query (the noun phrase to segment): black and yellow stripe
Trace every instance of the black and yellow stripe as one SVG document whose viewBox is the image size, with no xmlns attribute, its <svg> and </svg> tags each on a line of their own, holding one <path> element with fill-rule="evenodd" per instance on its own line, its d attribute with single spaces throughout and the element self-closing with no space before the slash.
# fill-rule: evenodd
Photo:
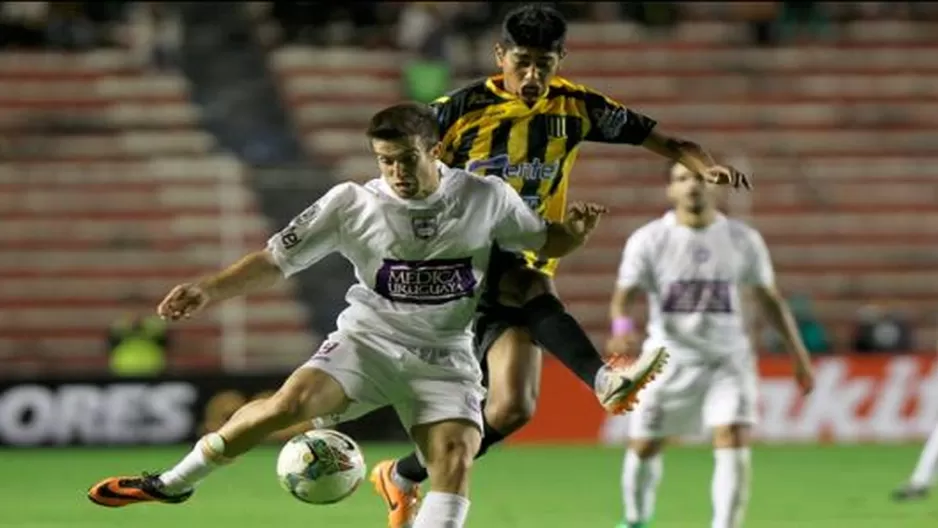
<svg viewBox="0 0 938 528">
<path fill-rule="evenodd" d="M 640 144 L 654 126 L 655 122 L 584 86 L 574 84 L 562 78 L 553 78 L 546 94 L 530 106 L 502 88 L 501 78 L 497 76 L 478 81 L 439 99 L 432 104 L 440 122 L 444 148 L 443 161 L 451 166 L 465 169 L 481 175 L 497 175 L 505 179 L 537 213 L 552 221 L 562 221 L 566 208 L 569 177 L 580 146 L 585 141 Z M 525 255 L 529 266 L 552 277 L 557 267 L 557 260 L 538 260 L 534 254 Z"/>
</svg>

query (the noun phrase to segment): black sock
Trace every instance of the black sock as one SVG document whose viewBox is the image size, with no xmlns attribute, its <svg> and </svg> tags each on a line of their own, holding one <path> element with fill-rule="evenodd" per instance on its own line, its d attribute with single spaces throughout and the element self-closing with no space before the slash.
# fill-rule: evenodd
<svg viewBox="0 0 938 528">
<path fill-rule="evenodd" d="M 408 455 L 397 460 L 395 470 L 397 474 L 412 482 L 419 483 L 427 479 L 428 475 L 427 470 L 421 464 L 415 451 Z"/>
<path fill-rule="evenodd" d="M 522 308 L 525 323 L 535 341 L 558 359 L 593 390 L 596 374 L 604 366 L 604 361 L 581 326 L 565 309 L 561 302 L 553 294 L 543 294 L 526 303 Z"/>
<path fill-rule="evenodd" d="M 412 453 L 398 460 L 396 464 L 396 472 L 401 476 L 413 482 L 420 483 L 428 478 L 427 470 L 419 462 L 416 452 Z M 483 418 L 484 435 L 482 439 L 479 451 L 475 458 L 479 458 L 485 454 L 491 446 L 502 441 L 506 436 L 492 427 L 487 420 Z"/>
</svg>

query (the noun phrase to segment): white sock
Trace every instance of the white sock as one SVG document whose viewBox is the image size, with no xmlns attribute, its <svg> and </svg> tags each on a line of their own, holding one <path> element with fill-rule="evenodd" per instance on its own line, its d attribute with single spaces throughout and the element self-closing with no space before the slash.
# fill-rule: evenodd
<svg viewBox="0 0 938 528">
<path fill-rule="evenodd" d="M 226 461 L 221 455 L 224 451 L 224 440 L 216 433 L 212 433 L 198 441 L 190 453 L 185 456 L 182 460 L 169 470 L 160 474 L 159 478 L 163 486 L 163 491 L 170 495 L 182 493 L 194 488 L 197 484 Z M 206 451 L 217 453 L 219 458 L 210 459 L 206 455 Z"/>
<path fill-rule="evenodd" d="M 412 528 L 463 528 L 467 517 L 470 505 L 470 501 L 465 497 L 454 494 L 431 491 L 424 497 Z"/>
<path fill-rule="evenodd" d="M 934 479 L 936 470 L 938 470 L 938 426 L 936 426 L 927 440 L 916 466 L 910 481 L 910 484 L 917 487 L 930 487 Z"/>
<path fill-rule="evenodd" d="M 624 459 L 621 481 L 625 514 L 624 520 L 628 523 L 646 523 L 650 521 L 654 513 L 657 490 L 663 474 L 663 463 L 660 454 L 643 460 L 633 450 L 627 450 Z"/>
<path fill-rule="evenodd" d="M 751 474 L 750 465 L 750 448 L 716 448 L 714 452 L 715 464 L 711 490 L 713 506 L 713 515 L 712 528 L 737 528 L 741 525 L 748 499 Z"/>
</svg>

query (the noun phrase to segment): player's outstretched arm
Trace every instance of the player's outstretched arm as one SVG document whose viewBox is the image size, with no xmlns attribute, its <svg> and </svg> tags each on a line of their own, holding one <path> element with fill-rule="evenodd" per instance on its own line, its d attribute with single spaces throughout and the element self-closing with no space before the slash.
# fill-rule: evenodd
<svg viewBox="0 0 938 528">
<path fill-rule="evenodd" d="M 158 307 L 158 314 L 167 319 L 176 320 L 189 317 L 211 304 L 273 286 L 284 277 L 288 277 L 307 268 L 338 248 L 343 214 L 349 212 L 355 193 L 353 184 L 346 183 L 335 186 L 321 198 L 297 216 L 281 231 L 269 239 L 266 249 L 252 253 L 220 272 L 197 282 L 178 285 L 172 290 Z"/>
<path fill-rule="evenodd" d="M 177 320 L 193 316 L 211 304 L 273 286 L 281 279 L 282 273 L 267 250 L 262 250 L 247 255 L 234 264 L 217 273 L 197 282 L 180 284 L 173 288 L 160 304 L 157 309 L 158 314 L 165 319 Z"/>
<path fill-rule="evenodd" d="M 247 255 L 237 262 L 224 270 L 203 280 L 199 283 L 212 299 L 217 302 L 269 288 L 277 284 L 283 277 L 282 271 L 276 263 L 268 250 L 260 250 Z"/>
<path fill-rule="evenodd" d="M 563 223 L 547 223 L 529 207 L 525 203 L 518 193 L 514 192 L 508 184 L 492 175 L 486 178 L 495 199 L 496 206 L 495 211 L 496 220 L 493 231 L 494 239 L 502 248 L 521 251 L 534 251 L 546 258 L 558 258 L 566 255 L 585 243 L 592 231 L 597 227 L 600 217 L 608 211 L 605 207 L 594 203 L 574 203 L 570 207 Z"/>
<path fill-rule="evenodd" d="M 541 256 L 549 258 L 560 258 L 574 251 L 585 243 L 598 225 L 600 218 L 608 211 L 604 206 L 593 203 L 574 203 L 570 207 L 563 223 L 548 223 L 546 242 L 539 250 Z"/>
<path fill-rule="evenodd" d="M 658 130 L 657 123 L 654 119 L 628 108 L 624 105 L 600 93 L 582 86 L 585 93 L 585 100 L 590 122 L 590 128 L 585 138 L 588 141 L 605 143 L 638 145 L 680 164 L 701 175 L 711 183 L 736 187 L 751 188 L 749 177 L 730 166 L 717 164 L 704 148 L 694 142 L 665 134 Z"/>
<path fill-rule="evenodd" d="M 717 164 L 706 150 L 696 143 L 691 141 L 663 134 L 656 130 L 652 130 L 642 144 L 644 148 L 680 164 L 701 175 L 710 183 L 721 185 L 729 185 L 735 188 L 751 189 L 751 183 L 745 174 L 730 166 Z"/>
</svg>

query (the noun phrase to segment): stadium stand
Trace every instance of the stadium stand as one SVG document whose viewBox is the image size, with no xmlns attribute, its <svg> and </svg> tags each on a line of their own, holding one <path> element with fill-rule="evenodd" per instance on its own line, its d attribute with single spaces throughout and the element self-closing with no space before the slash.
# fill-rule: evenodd
<svg viewBox="0 0 938 528">
<path fill-rule="evenodd" d="M 272 228 L 257 211 L 250 189 L 241 184 L 251 175 L 235 157 L 218 151 L 212 136 L 199 128 L 199 109 L 188 100 L 186 79 L 180 74 L 149 73 L 131 66 L 129 54 L 115 49 L 68 54 L 54 52 L 0 53 L 0 283 L 0 354 L 6 370 L 29 366 L 49 372 L 102 369 L 106 365 L 105 340 L 107 325 L 125 310 L 127 297 L 145 298 L 154 306 L 173 284 L 199 275 L 262 243 Z M 294 363 L 299 356 L 306 356 L 316 340 L 306 328 L 304 308 L 294 299 L 290 285 L 249 299 L 247 305 L 251 311 L 246 330 L 248 364 L 261 355 L 265 364 Z M 180 369 L 217 366 L 222 312 L 215 311 L 205 318 L 180 325 L 170 357 Z M 226 236 L 236 246 L 233 251 L 222 242 Z"/>
<path fill-rule="evenodd" d="M 936 337 L 929 320 L 938 302 L 938 205 L 938 147 L 933 136 L 938 120 L 938 51 L 934 23 L 860 20 L 844 24 L 842 40 L 768 48 L 744 48 L 738 39 L 747 32 L 734 23 L 704 22 L 677 26 L 667 42 L 646 39 L 629 23 L 575 25 L 571 35 L 571 54 L 562 72 L 576 81 L 586 83 L 658 119 L 669 130 L 679 132 L 725 154 L 746 156 L 756 181 L 748 211 L 742 213 L 767 236 L 785 291 L 811 294 L 819 318 L 828 326 L 841 350 L 848 346 L 853 317 L 860 304 L 882 301 L 916 316 L 918 345 L 930 347 Z M 374 162 L 363 148 L 361 128 L 372 111 L 399 98 L 400 68 L 406 57 L 393 52 L 344 49 L 311 49 L 292 46 L 273 52 L 271 61 L 309 149 L 319 158 L 331 160 L 339 177 L 362 179 L 374 174 Z M 615 210 L 589 247 L 565 260 L 558 280 L 562 295 L 599 340 L 605 336 L 607 302 L 622 244 L 631 231 L 663 210 L 662 163 L 638 149 L 588 144 L 583 150 L 571 184 L 573 198 L 601 200 Z"/>
</svg>

